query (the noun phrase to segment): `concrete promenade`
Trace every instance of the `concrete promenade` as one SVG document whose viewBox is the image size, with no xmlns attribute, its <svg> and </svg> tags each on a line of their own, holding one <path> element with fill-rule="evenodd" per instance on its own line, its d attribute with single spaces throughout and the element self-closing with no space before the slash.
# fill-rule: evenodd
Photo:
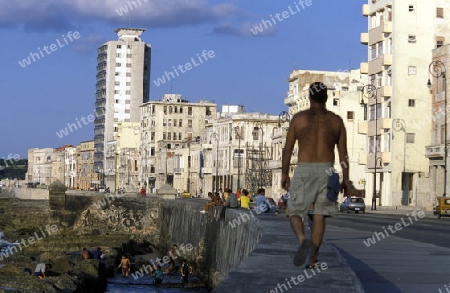
<svg viewBox="0 0 450 293">
<path fill-rule="evenodd" d="M 374 292 L 392 293 L 405 292 L 409 293 L 434 292 L 438 293 L 445 292 L 450 282 L 448 271 L 450 260 L 450 249 L 415 241 L 404 239 L 391 235 L 373 244 L 368 247 L 363 241 L 373 236 L 375 232 L 359 231 L 354 229 L 327 225 L 327 230 L 319 258 L 319 262 L 328 264 L 327 269 L 295 285 L 291 278 L 305 275 L 304 267 L 296 267 L 291 263 L 298 245 L 288 221 L 283 215 L 265 214 L 257 215 L 264 227 L 264 234 L 257 248 L 235 268 L 231 270 L 222 283 L 217 286 L 213 292 L 318 292 Z M 396 210 L 382 208 L 376 211 L 367 211 L 373 213 L 389 213 L 406 214 L 407 209 Z M 378 230 L 383 232 L 383 226 Z M 428 212 L 426 216 L 433 216 Z"/>
</svg>

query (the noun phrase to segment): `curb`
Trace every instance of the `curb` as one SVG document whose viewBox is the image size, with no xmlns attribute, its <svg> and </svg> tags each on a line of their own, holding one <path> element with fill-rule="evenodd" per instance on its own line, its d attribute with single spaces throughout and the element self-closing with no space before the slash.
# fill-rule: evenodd
<svg viewBox="0 0 450 293">
<path fill-rule="evenodd" d="M 348 269 L 351 276 L 351 279 L 353 283 L 353 289 L 354 287 L 356 293 L 365 293 L 365 291 L 360 280 L 353 269 L 349 266 L 347 261 L 341 254 L 337 248 L 333 243 L 329 243 L 333 249 L 337 256 L 340 262 Z"/>
</svg>

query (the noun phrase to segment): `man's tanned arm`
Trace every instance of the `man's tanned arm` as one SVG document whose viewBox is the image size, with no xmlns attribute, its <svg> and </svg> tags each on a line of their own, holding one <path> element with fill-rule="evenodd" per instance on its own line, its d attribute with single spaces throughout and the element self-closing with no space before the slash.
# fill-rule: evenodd
<svg viewBox="0 0 450 293">
<path fill-rule="evenodd" d="M 349 163 L 348 158 L 347 141 L 346 130 L 343 122 L 341 118 L 340 119 L 339 117 L 341 126 L 340 127 L 340 133 L 338 142 L 337 146 L 338 150 L 340 165 L 342 168 L 343 173 L 343 177 L 342 188 L 344 192 L 344 196 L 348 196 L 349 194 Z"/>
<path fill-rule="evenodd" d="M 292 154 L 296 139 L 295 134 L 295 128 L 294 126 L 295 122 L 294 122 L 298 116 L 296 114 L 291 121 L 290 124 L 287 134 L 286 139 L 285 145 L 282 152 L 282 172 L 281 187 L 286 190 L 289 190 L 290 185 L 289 170 L 290 162 Z"/>
</svg>

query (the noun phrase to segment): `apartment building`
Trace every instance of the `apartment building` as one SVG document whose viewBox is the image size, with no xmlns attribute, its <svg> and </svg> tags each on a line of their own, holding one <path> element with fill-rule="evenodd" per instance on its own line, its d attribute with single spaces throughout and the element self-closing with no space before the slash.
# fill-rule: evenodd
<svg viewBox="0 0 450 293">
<path fill-rule="evenodd" d="M 272 170 L 269 164 L 273 157 L 272 140 L 274 133 L 278 127 L 279 117 L 276 115 L 272 115 L 257 113 L 246 113 L 243 106 L 231 105 L 222 105 L 222 111 L 218 113 L 217 119 L 207 126 L 203 138 L 204 144 L 202 145 L 203 149 L 204 163 L 203 173 L 204 177 L 204 190 L 209 191 L 216 191 L 220 189 L 230 188 L 235 191 L 239 188 L 246 188 L 252 193 L 256 193 L 258 188 L 265 187 L 267 195 L 273 195 L 272 182 Z"/>
<path fill-rule="evenodd" d="M 42 183 L 47 185 L 51 184 L 52 180 L 52 162 L 53 148 L 45 148 L 41 149 L 37 148 L 33 148 L 28 150 L 28 167 L 26 177 L 27 182 L 35 182 Z"/>
<path fill-rule="evenodd" d="M 362 89 L 363 83 L 366 79 L 366 75 L 357 70 L 332 72 L 330 71 L 293 70 L 288 78 L 289 86 L 285 103 L 289 108 L 288 112 L 290 116 L 294 115 L 299 112 L 309 109 L 310 105 L 309 98 L 309 86 L 314 82 L 322 82 L 328 87 L 328 99 L 326 103 L 326 108 L 330 111 L 338 115 L 343 119 L 347 134 L 347 145 L 349 157 L 349 163 L 350 171 L 349 176 L 355 188 L 361 190 L 366 190 L 367 182 L 365 166 L 366 162 L 366 142 L 365 135 L 359 133 L 359 124 L 365 120 L 366 114 L 363 99 Z M 281 154 L 285 137 L 285 130 L 280 129 L 277 137 L 275 146 L 276 150 L 274 158 L 281 161 Z M 292 173 L 297 163 L 297 155 L 298 151 L 296 143 L 291 160 L 290 172 Z M 342 175 L 342 166 L 339 161 L 338 151 L 336 147 L 335 154 L 335 163 L 334 168 Z M 274 184 L 277 184 L 278 191 L 283 192 L 279 186 L 281 179 L 281 170 L 276 172 L 277 176 Z"/>
<path fill-rule="evenodd" d="M 179 156 L 175 156 L 175 149 L 181 148 L 183 144 L 188 147 L 199 139 L 205 131 L 205 127 L 211 119 L 216 118 L 217 104 L 208 101 L 190 102 L 184 99 L 178 94 L 166 94 L 158 101 L 150 101 L 141 105 L 141 135 L 139 149 L 139 181 L 149 192 L 153 192 L 166 183 L 175 187 L 175 177 L 180 178 L 180 175 L 175 176 L 176 171 L 189 165 L 189 160 L 200 162 L 200 153 L 184 153 Z M 188 181 L 186 175 L 180 179 L 183 185 L 176 185 L 177 189 L 182 190 L 191 190 L 192 186 L 186 186 Z"/>
<path fill-rule="evenodd" d="M 76 164 L 77 170 L 76 185 L 77 189 L 88 190 L 98 188 L 98 173 L 95 172 L 94 167 L 94 140 L 90 141 L 85 141 L 80 143 L 76 148 Z"/>
<path fill-rule="evenodd" d="M 119 123 L 124 122 L 140 122 L 140 107 L 142 103 L 148 102 L 149 98 L 150 84 L 150 78 L 151 46 L 147 44 L 141 39 L 141 35 L 146 29 L 132 28 L 119 28 L 115 30 L 118 36 L 118 41 L 109 41 L 98 48 L 96 84 L 96 95 L 95 104 L 96 114 L 94 135 L 95 159 L 95 169 L 100 170 L 106 170 L 106 156 L 108 142 L 118 139 Z"/>
<path fill-rule="evenodd" d="M 377 197 L 377 204 L 385 206 L 397 206 L 402 205 L 425 206 L 430 204 L 429 191 L 425 182 L 429 174 L 429 162 L 424 153 L 425 147 L 430 145 L 431 122 L 425 123 L 417 128 L 417 119 L 431 114 L 431 101 L 429 89 L 426 85 L 429 65 L 432 60 L 432 50 L 444 43 L 448 24 L 446 18 L 450 13 L 448 9 L 450 0 L 420 1 L 387 0 L 370 0 L 362 8 L 364 16 L 368 17 L 368 32 L 361 33 L 361 43 L 368 46 L 368 62 L 361 63 L 361 72 L 368 74 L 367 84 L 372 85 L 377 89 L 367 96 L 368 120 L 360 125 L 361 133 L 366 134 L 368 147 L 367 164 L 367 172 L 371 173 L 367 180 L 368 194 L 373 194 L 373 186 L 375 186 Z"/>
<path fill-rule="evenodd" d="M 439 46 L 432 52 L 433 62 L 430 66 L 430 73 L 428 85 L 432 96 L 432 112 L 430 116 L 422 117 L 417 123 L 419 127 L 423 123 L 432 123 L 431 134 L 431 141 L 430 145 L 426 146 L 426 156 L 430 161 L 430 187 L 431 201 L 438 196 L 448 196 L 448 171 L 446 171 L 448 164 L 448 145 L 445 149 L 445 141 L 448 141 L 449 136 L 448 131 L 448 125 L 446 124 L 448 112 L 447 107 L 447 93 L 446 89 L 447 83 L 446 70 L 450 68 L 450 44 Z"/>
</svg>

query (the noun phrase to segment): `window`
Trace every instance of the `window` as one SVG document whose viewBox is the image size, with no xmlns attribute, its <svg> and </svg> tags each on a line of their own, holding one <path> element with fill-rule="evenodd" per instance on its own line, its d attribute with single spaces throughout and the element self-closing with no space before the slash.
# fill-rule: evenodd
<svg viewBox="0 0 450 293">
<path fill-rule="evenodd" d="M 119 90 L 115 90 L 114 93 L 115 94 L 120 94 L 120 91 Z"/>
<path fill-rule="evenodd" d="M 119 99 L 115 99 L 115 103 L 119 103 Z"/>
<path fill-rule="evenodd" d="M 132 54 L 126 54 L 126 55 L 127 58 L 131 58 L 132 56 Z"/>
<path fill-rule="evenodd" d="M 191 116 L 192 114 L 192 107 L 188 107 L 188 115 Z"/>
<path fill-rule="evenodd" d="M 370 136 L 369 139 L 369 144 L 368 149 L 369 153 L 374 153 L 375 151 L 375 145 L 378 153 L 380 150 L 380 144 L 381 136 L 379 135 L 376 136 Z"/>
<path fill-rule="evenodd" d="M 177 119 L 174 119 L 174 124 L 173 122 L 174 127 L 177 127 L 178 123 L 177 125 Z"/>
<path fill-rule="evenodd" d="M 179 123 L 179 127 L 182 127 L 182 120 L 180 118 Z"/>
<path fill-rule="evenodd" d="M 167 106 L 164 106 L 163 109 L 164 114 L 167 114 Z"/>
<path fill-rule="evenodd" d="M 114 132 L 118 132 L 118 127 L 114 127 Z"/>
<path fill-rule="evenodd" d="M 125 109 L 125 113 L 130 113 L 130 109 Z"/>
<path fill-rule="evenodd" d="M 192 121 L 190 118 L 188 121 L 188 128 L 192 128 Z"/>
<path fill-rule="evenodd" d="M 155 132 L 151 132 L 151 140 L 154 141 L 155 139 Z"/>
<path fill-rule="evenodd" d="M 163 140 L 166 140 L 167 139 L 167 135 L 166 132 L 163 132 Z"/>
<path fill-rule="evenodd" d="M 132 49 L 132 45 L 128 45 L 127 47 L 128 49 Z"/>
<path fill-rule="evenodd" d="M 117 52 L 116 57 L 120 58 L 122 56 L 120 55 L 122 54 L 118 53 Z"/>
<path fill-rule="evenodd" d="M 115 72 L 115 76 L 119 76 L 121 74 L 119 72 Z"/>
<path fill-rule="evenodd" d="M 414 35 L 409 35 L 408 38 L 408 42 L 411 43 L 416 43 L 416 36 Z"/>
<path fill-rule="evenodd" d="M 439 41 L 439 39 L 436 43 L 436 48 L 438 48 L 442 46 L 443 46 L 444 42 L 443 41 Z"/>
<path fill-rule="evenodd" d="M 167 126 L 167 124 L 166 119 L 163 119 L 163 126 Z"/>
<path fill-rule="evenodd" d="M 126 86 L 131 86 L 131 82 L 126 82 Z"/>
<path fill-rule="evenodd" d="M 180 132 L 178 136 L 180 141 L 181 139 L 182 141 L 182 134 Z"/>
<path fill-rule="evenodd" d="M 409 12 L 413 12 L 414 10 L 414 6 L 413 5 L 409 5 Z"/>
<path fill-rule="evenodd" d="M 130 95 L 131 91 L 127 90 L 125 93 L 125 94 Z"/>
<path fill-rule="evenodd" d="M 118 86 L 120 85 L 120 82 L 119 81 L 115 81 L 115 85 Z"/>
<path fill-rule="evenodd" d="M 354 118 L 354 111 L 347 111 L 347 120 L 352 121 Z"/>
<path fill-rule="evenodd" d="M 416 66 L 409 66 L 408 69 L 408 75 L 416 75 L 417 73 L 417 71 Z"/>
<path fill-rule="evenodd" d="M 408 102 L 408 106 L 411 107 L 415 107 L 415 100 L 413 99 L 409 99 Z"/>
<path fill-rule="evenodd" d="M 414 143 L 415 141 L 415 133 L 407 133 L 406 142 L 409 143 Z"/>
<path fill-rule="evenodd" d="M 121 47 L 121 45 L 117 45 L 117 49 L 120 49 Z"/>
<path fill-rule="evenodd" d="M 131 77 L 131 73 L 127 72 L 129 73 L 126 73 L 126 77 Z"/>
<path fill-rule="evenodd" d="M 130 68 L 131 67 L 131 63 L 126 63 L 126 67 Z"/>
<path fill-rule="evenodd" d="M 170 119 L 168 119 L 168 126 L 171 127 L 172 125 L 172 120 Z"/>
<path fill-rule="evenodd" d="M 116 67 L 121 67 L 121 63 L 116 63 Z"/>
<path fill-rule="evenodd" d="M 339 99 L 335 98 L 333 100 L 333 106 L 339 106 Z"/>
<path fill-rule="evenodd" d="M 444 18 L 444 9 L 439 7 L 437 8 L 436 9 L 436 17 L 439 18 Z"/>
<path fill-rule="evenodd" d="M 172 135 L 173 134 L 169 132 L 167 135 L 168 135 L 168 138 L 166 139 L 171 140 Z"/>
</svg>

